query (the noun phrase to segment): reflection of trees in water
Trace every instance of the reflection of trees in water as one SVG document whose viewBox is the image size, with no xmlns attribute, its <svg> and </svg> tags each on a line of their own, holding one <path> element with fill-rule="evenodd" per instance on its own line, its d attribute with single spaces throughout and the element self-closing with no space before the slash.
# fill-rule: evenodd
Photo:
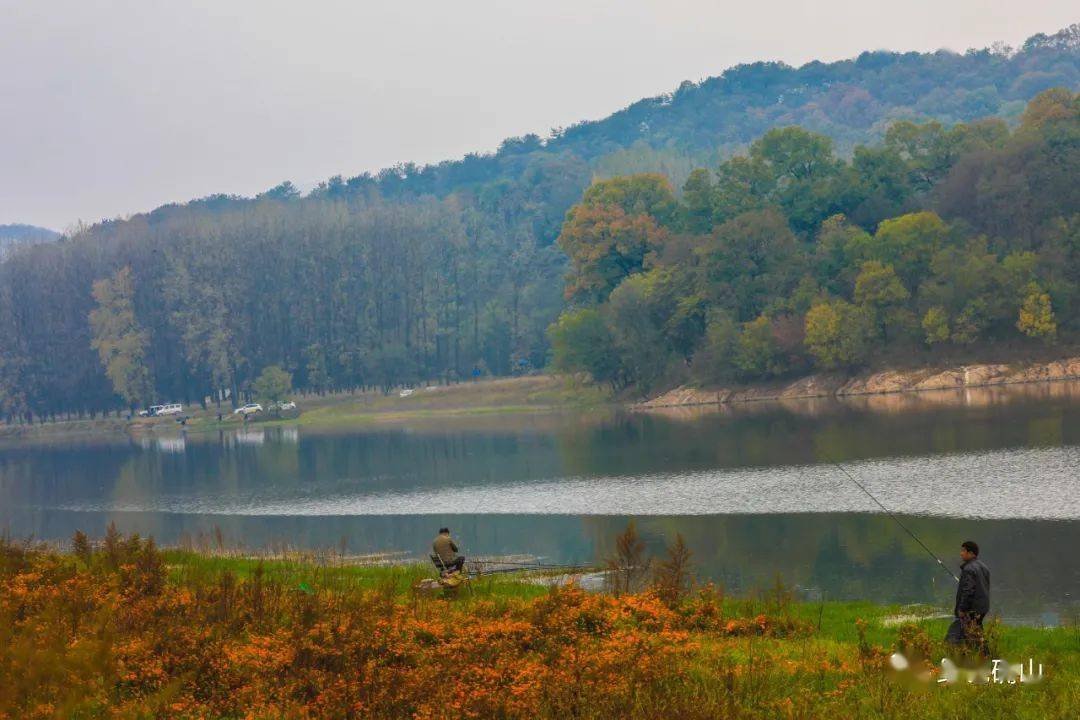
<svg viewBox="0 0 1080 720">
<path fill-rule="evenodd" d="M 953 582 L 893 520 L 879 514 L 822 514 L 652 517 L 637 519 L 651 551 L 657 553 L 680 531 L 694 554 L 695 567 L 701 577 L 724 583 L 731 591 L 746 592 L 771 586 L 778 575 L 786 584 L 821 591 L 826 599 L 867 599 L 884 602 L 948 602 L 956 588 Z M 1075 562 L 1064 559 L 1063 549 L 1080 543 L 1080 523 L 1030 520 L 986 520 L 905 517 L 902 521 L 955 571 L 958 567 L 959 544 L 965 539 L 977 539 L 993 572 L 995 605 L 1013 614 L 1028 612 L 1034 606 L 1074 602 L 1080 591 Z M 626 518 L 604 517 L 582 519 L 601 556 L 616 533 L 625 526 Z"/>
<path fill-rule="evenodd" d="M 958 405 L 921 397 L 939 394 L 878 396 L 907 409 L 900 411 L 881 410 L 872 398 L 782 403 L 763 402 L 721 407 L 695 413 L 690 419 L 654 413 L 621 414 L 606 422 L 560 435 L 558 446 L 566 475 L 631 475 L 722 467 L 793 465 L 899 456 L 914 456 L 945 452 L 972 452 L 1024 446 L 1056 446 L 1080 443 L 1080 409 L 1073 391 L 1060 388 L 1080 388 L 1080 382 L 1051 385 L 986 388 L 984 402 Z M 1016 388 L 1027 388 L 1027 395 Z"/>
</svg>

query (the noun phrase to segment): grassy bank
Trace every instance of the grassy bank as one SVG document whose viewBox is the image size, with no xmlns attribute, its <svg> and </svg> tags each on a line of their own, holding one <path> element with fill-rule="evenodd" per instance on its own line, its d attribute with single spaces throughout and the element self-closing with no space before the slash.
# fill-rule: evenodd
<svg viewBox="0 0 1080 720">
<path fill-rule="evenodd" d="M 297 425 L 315 428 L 342 428 L 419 420 L 495 416 L 546 412 L 566 408 L 598 407 L 615 402 L 612 394 L 603 388 L 554 374 L 483 380 L 452 385 L 435 385 L 417 388 L 402 398 L 400 388 L 388 394 L 377 391 L 294 396 L 299 410 L 284 417 L 261 415 L 252 418 L 248 425 Z M 97 435 L 144 435 L 179 433 L 177 417 L 128 419 L 111 416 L 29 424 L 0 424 L 0 441 L 48 440 Z M 185 406 L 183 431 L 191 433 L 241 429 L 246 425 L 227 405 L 203 409 L 197 405 Z"/>
<path fill-rule="evenodd" d="M 324 717 L 837 718 L 1075 718 L 1080 710 L 1080 636 L 1075 628 L 994 627 L 990 635 L 994 654 L 1017 662 L 1031 655 L 1046 668 L 1046 679 L 1037 685 L 943 685 L 904 680 L 889 673 L 887 655 L 899 647 L 910 657 L 925 656 L 928 670 L 942 654 L 943 620 L 890 624 L 887 618 L 907 609 L 860 603 L 796 604 L 780 586 L 743 599 L 727 597 L 715 587 L 671 595 L 662 586 L 620 596 L 542 587 L 521 576 L 489 576 L 450 596 L 415 590 L 417 580 L 431 574 L 425 566 L 361 567 L 288 560 L 211 557 L 190 552 L 158 550 L 136 539 L 114 538 L 101 547 L 64 554 L 7 543 L 0 544 L 0 714 L 7 717 Z"/>
<path fill-rule="evenodd" d="M 398 390 L 390 394 L 375 393 L 327 399 L 312 398 L 296 422 L 302 426 L 331 427 L 432 418 L 512 414 L 549 411 L 558 409 L 598 406 L 613 402 L 613 397 L 605 389 L 589 384 L 578 383 L 562 376 L 539 375 L 523 377 L 488 380 L 453 385 L 420 387 L 404 398 Z"/>
</svg>

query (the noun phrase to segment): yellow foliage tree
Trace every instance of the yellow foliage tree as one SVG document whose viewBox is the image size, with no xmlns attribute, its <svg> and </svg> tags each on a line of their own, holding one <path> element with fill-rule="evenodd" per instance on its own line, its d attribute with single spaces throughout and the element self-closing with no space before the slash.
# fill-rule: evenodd
<svg viewBox="0 0 1080 720">
<path fill-rule="evenodd" d="M 938 306 L 930 308 L 923 317 L 922 326 L 926 334 L 926 342 L 931 345 L 947 341 L 950 336 L 948 317 L 947 313 L 944 308 Z"/>
<path fill-rule="evenodd" d="M 130 267 L 123 267 L 111 277 L 94 282 L 92 292 L 97 305 L 89 314 L 92 337 L 91 345 L 98 352 L 103 368 L 115 391 L 131 406 L 148 401 L 153 391 L 153 385 L 146 361 L 146 357 L 149 335 L 138 324 L 134 310 L 134 284 Z"/>
<path fill-rule="evenodd" d="M 1019 316 L 1016 327 L 1026 335 L 1051 342 L 1056 339 L 1057 327 L 1050 296 L 1039 288 L 1033 285 L 1025 296 L 1019 311 Z"/>
</svg>

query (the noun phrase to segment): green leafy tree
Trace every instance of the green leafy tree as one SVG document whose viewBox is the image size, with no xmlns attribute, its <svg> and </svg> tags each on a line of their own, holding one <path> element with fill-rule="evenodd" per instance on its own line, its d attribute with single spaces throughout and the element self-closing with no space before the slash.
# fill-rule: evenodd
<svg viewBox="0 0 1080 720">
<path fill-rule="evenodd" d="M 628 278 L 613 291 L 605 308 L 608 327 L 620 360 L 619 364 L 626 374 L 626 381 L 647 391 L 662 377 L 670 362 L 669 344 L 664 340 L 662 321 L 658 316 L 653 293 L 657 278 L 654 273 L 638 275 Z"/>
<path fill-rule="evenodd" d="M 927 344 L 932 345 L 942 343 L 948 341 L 950 337 L 950 331 L 948 313 L 943 307 L 935 306 L 928 309 L 923 318 L 921 324 L 924 331 Z"/>
<path fill-rule="evenodd" d="M 147 349 L 150 335 L 137 323 L 134 306 L 135 287 L 130 267 L 123 267 L 110 277 L 96 281 L 93 285 L 92 293 L 96 306 L 89 314 L 89 322 L 92 333 L 91 345 L 96 351 L 115 392 L 131 407 L 150 401 L 153 391 L 153 383 L 147 363 Z"/>
<path fill-rule="evenodd" d="M 397 386 L 416 381 L 414 360 L 408 349 L 402 342 L 389 342 L 373 350 L 367 358 L 365 363 L 369 369 L 370 376 L 383 393 L 387 395 Z"/>
<path fill-rule="evenodd" d="M 559 372 L 574 373 L 581 372 L 588 373 L 596 382 L 607 383 L 615 387 L 621 385 L 623 376 L 617 354 L 614 349 L 614 340 L 600 312 L 595 307 L 564 311 L 547 331 L 552 350 L 552 367 Z"/>
<path fill-rule="evenodd" d="M 805 345 L 818 365 L 825 369 L 848 368 L 864 364 L 869 356 L 875 334 L 873 315 L 867 308 L 854 305 L 842 299 L 816 305 L 808 311 L 805 320 Z"/>
<path fill-rule="evenodd" d="M 330 378 L 327 366 L 325 352 L 320 344 L 316 343 L 309 346 L 304 353 L 306 362 L 305 367 L 307 385 L 313 390 L 319 393 L 327 391 L 330 385 Z"/>
<path fill-rule="evenodd" d="M 854 293 L 856 303 L 870 309 L 877 322 L 885 340 L 889 340 L 889 331 L 895 326 L 905 324 L 901 305 L 910 298 L 910 293 L 905 287 L 890 265 L 885 265 L 877 261 L 868 261 L 863 264 L 860 272 L 856 279 Z"/>
<path fill-rule="evenodd" d="M 292 390 L 292 375 L 277 365 L 272 365 L 263 369 L 252 385 L 252 390 L 255 396 L 260 402 L 269 403 L 276 403 L 286 400 Z"/>
<path fill-rule="evenodd" d="M 740 328 L 730 314 L 722 311 L 712 311 L 709 315 L 701 345 L 693 357 L 692 369 L 694 377 L 698 382 L 709 384 L 728 381 L 734 378 L 736 374 L 735 356 L 738 347 Z"/>
<path fill-rule="evenodd" d="M 744 213 L 763 209 L 768 203 L 776 183 L 774 176 L 767 165 L 760 160 L 754 160 L 745 156 L 736 156 L 722 163 L 717 170 L 714 197 L 713 219 L 715 224 L 722 224 Z"/>
<path fill-rule="evenodd" d="M 708 171 L 699 168 L 691 172 L 683 187 L 682 205 L 683 215 L 682 225 L 686 231 L 694 233 L 705 233 L 712 229 L 714 212 L 716 201 L 716 191 L 713 185 Z"/>
<path fill-rule="evenodd" d="M 960 344 L 971 344 L 980 339 L 988 324 L 987 304 L 982 298 L 975 298 L 967 304 L 959 314 L 953 318 L 950 339 L 954 342 Z"/>
<path fill-rule="evenodd" d="M 773 209 L 745 213 L 717 227 L 713 234 L 694 250 L 696 265 L 698 293 L 711 304 L 734 313 L 739 320 L 750 320 L 760 315 L 773 298 L 788 296 L 799 281 L 803 264 L 802 249 L 782 214 Z"/>
<path fill-rule="evenodd" d="M 820 286 L 835 295 L 846 294 L 852 286 L 861 261 L 865 261 L 872 253 L 873 238 L 862 228 L 852 223 L 843 215 L 835 215 L 823 221 L 818 231 L 812 262 L 814 276 Z"/>
<path fill-rule="evenodd" d="M 751 145 L 750 158 L 765 162 L 770 168 L 774 177 L 791 181 L 799 181 L 833 174 L 840 164 L 833 154 L 832 141 L 829 137 L 811 132 L 796 126 L 771 129 Z"/>
<path fill-rule="evenodd" d="M 868 247 L 866 256 L 858 259 L 863 260 L 875 260 L 893 267 L 905 286 L 915 286 L 928 271 L 934 254 L 949 241 L 949 228 L 936 213 L 924 211 L 882 221 Z"/>
<path fill-rule="evenodd" d="M 900 280 L 892 266 L 883 264 L 877 261 L 868 261 L 863 264 L 859 274 L 856 279 L 854 293 L 856 302 L 880 310 L 902 303 L 910 298 L 910 293 Z"/>
<path fill-rule="evenodd" d="M 794 347 L 790 340 L 790 333 L 784 332 L 788 323 L 762 315 L 752 321 L 744 323 L 735 345 L 733 360 L 735 366 L 745 378 L 765 378 L 782 376 L 793 371 L 797 366 L 797 359 L 793 354 Z"/>
<path fill-rule="evenodd" d="M 589 207 L 618 206 L 626 215 L 648 215 L 661 225 L 668 225 L 674 220 L 678 212 L 678 205 L 669 181 L 664 175 L 653 173 L 645 173 L 617 177 L 595 182 L 585 190 L 580 205 Z"/>
<path fill-rule="evenodd" d="M 981 338 L 1010 331 L 1022 294 L 1011 284 L 1025 275 L 1022 258 L 1014 259 L 1007 269 L 995 253 L 989 250 L 985 239 L 975 238 L 963 246 L 951 245 L 936 253 L 931 263 L 931 272 L 920 288 L 920 300 L 923 306 L 939 306 L 945 309 L 951 319 L 952 329 L 951 340 L 963 344 L 973 343 Z"/>
<path fill-rule="evenodd" d="M 807 232 L 817 227 L 821 221 L 840 210 L 841 204 L 842 163 L 835 157 L 831 138 L 794 126 L 770 130 L 751 146 L 749 155 L 752 161 L 766 165 L 772 180 L 770 199 L 782 208 L 792 227 L 799 232 Z"/>
<path fill-rule="evenodd" d="M 908 164 L 894 147 L 870 147 L 860 146 L 855 149 L 850 171 L 848 194 L 845 203 L 850 209 L 850 214 L 854 222 L 865 228 L 875 228 L 882 220 L 900 215 L 913 209 L 915 192 Z"/>
</svg>

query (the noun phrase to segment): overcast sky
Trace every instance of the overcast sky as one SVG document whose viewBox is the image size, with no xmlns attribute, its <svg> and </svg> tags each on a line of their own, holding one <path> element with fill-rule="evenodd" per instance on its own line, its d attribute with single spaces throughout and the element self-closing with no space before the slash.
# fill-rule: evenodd
<svg viewBox="0 0 1080 720">
<path fill-rule="evenodd" d="M 672 90 L 684 79 L 701 80 L 737 63 L 777 59 L 793 64 L 850 57 L 865 49 L 925 50 L 983 47 L 998 39 L 1016 45 L 1035 32 L 1053 32 L 1080 19 L 1075 0 L 801 0 L 723 2 L 703 0 L 394 0 L 186 1 L 0 0 L 0 223 L 22 222 L 63 229 L 79 219 L 91 222 L 219 192 L 250 195 L 288 179 L 305 186 L 339 173 L 347 177 L 403 161 L 430 162 L 495 148 L 503 138 L 602 117 L 640 98 Z"/>
</svg>

